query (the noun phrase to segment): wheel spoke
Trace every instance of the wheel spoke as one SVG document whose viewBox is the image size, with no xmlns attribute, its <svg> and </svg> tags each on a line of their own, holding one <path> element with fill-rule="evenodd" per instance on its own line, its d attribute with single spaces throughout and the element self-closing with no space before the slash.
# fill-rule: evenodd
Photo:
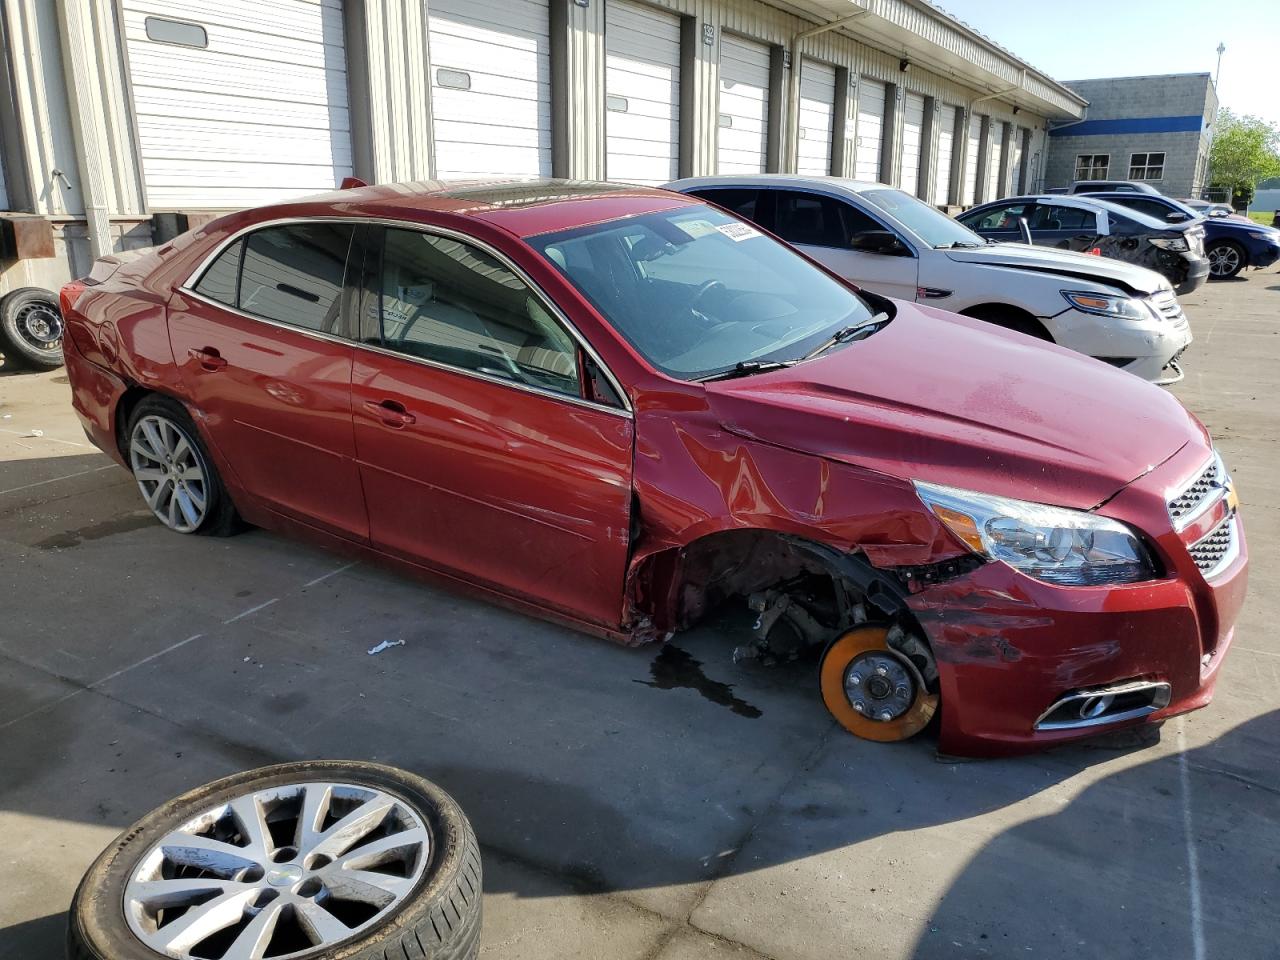
<svg viewBox="0 0 1280 960">
<path fill-rule="evenodd" d="M 191 907 L 183 916 L 158 930 L 156 936 L 163 950 L 172 955 L 182 955 L 210 936 L 237 923 L 243 918 L 246 905 L 255 894 L 253 890 L 247 889 L 223 894 L 202 904 Z"/>
<path fill-rule="evenodd" d="M 197 525 L 201 519 L 200 512 L 194 504 L 186 488 L 178 488 L 174 498 L 177 501 L 182 513 L 183 517 L 188 525 L 193 527 Z"/>
<path fill-rule="evenodd" d="M 320 826 L 330 806 L 332 795 L 332 786 L 328 784 L 307 784 L 303 791 L 303 797 L 296 829 L 295 844 L 297 849 L 306 853 L 312 852 L 321 835 Z"/>
<path fill-rule="evenodd" d="M 316 946 L 334 943 L 350 936 L 352 930 L 314 901 L 304 900 L 295 904 L 295 914 L 303 930 Z"/>
<path fill-rule="evenodd" d="M 281 900 L 276 899 L 266 905 L 236 937 L 232 944 L 222 955 L 221 960 L 262 960 L 271 942 L 272 936 L 281 917 L 284 904 Z"/>
<path fill-rule="evenodd" d="M 189 905 L 195 899 L 211 893 L 224 894 L 246 889 L 245 885 L 239 881 L 209 877 L 143 881 L 134 882 L 130 890 L 130 898 L 151 909 L 166 909 Z"/>
<path fill-rule="evenodd" d="M 236 798 L 230 802 L 230 807 L 244 834 L 248 841 L 248 850 L 261 861 L 265 861 L 269 850 L 273 847 L 260 804 L 254 795 Z"/>
<path fill-rule="evenodd" d="M 395 801 L 389 797 L 381 796 L 376 799 L 367 801 L 323 832 L 315 846 L 305 852 L 312 854 L 322 854 L 334 860 L 345 853 L 359 840 L 379 827 L 395 806 Z"/>
<path fill-rule="evenodd" d="M 156 455 L 153 459 L 163 462 L 167 447 L 155 423 L 150 418 L 141 420 L 140 425 L 147 442 Z"/>
<path fill-rule="evenodd" d="M 155 463 L 163 463 L 163 458 L 157 453 L 141 441 L 135 437 L 130 446 L 131 451 Z"/>
<path fill-rule="evenodd" d="M 135 478 L 149 482 L 156 483 L 164 483 L 167 479 L 167 474 L 162 470 L 152 467 L 139 467 L 134 470 Z"/>
<path fill-rule="evenodd" d="M 229 843 L 204 836 L 199 836 L 176 831 L 161 841 L 159 845 L 168 859 L 179 865 L 195 867 L 228 877 L 245 868 L 259 864 L 265 857 L 252 848 L 239 847 Z"/>
<path fill-rule="evenodd" d="M 202 472 L 198 466 L 193 464 L 183 468 L 179 473 L 179 478 L 188 482 L 203 482 L 204 477 Z"/>
<path fill-rule="evenodd" d="M 188 484 L 185 489 L 188 496 L 198 511 L 204 512 L 206 504 L 205 496 L 203 490 Z"/>
<path fill-rule="evenodd" d="M 158 513 L 162 513 L 161 503 L 164 493 L 170 486 L 168 479 L 158 482 L 153 491 L 146 495 L 148 506 L 154 511 Z"/>
<path fill-rule="evenodd" d="M 178 500 L 176 487 L 171 484 L 170 495 L 168 501 L 167 512 L 169 527 L 178 527 L 177 508 L 177 502 Z"/>
<path fill-rule="evenodd" d="M 420 850 L 427 844 L 428 834 L 424 828 L 413 828 L 379 839 L 358 847 L 335 859 L 332 868 L 345 869 L 359 869 L 371 867 L 399 858 L 390 855 L 396 852 L 416 848 Z"/>
<path fill-rule="evenodd" d="M 331 897 L 340 900 L 351 900 L 370 904 L 382 910 L 407 894 L 413 883 L 412 879 L 367 870 L 349 869 L 336 869 L 330 867 L 318 872 L 320 877 Z"/>
</svg>

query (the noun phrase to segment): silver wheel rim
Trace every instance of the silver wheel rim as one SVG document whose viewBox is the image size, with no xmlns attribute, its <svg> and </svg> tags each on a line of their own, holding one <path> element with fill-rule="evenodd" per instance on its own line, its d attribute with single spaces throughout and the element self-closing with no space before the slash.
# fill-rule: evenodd
<svg viewBox="0 0 1280 960">
<path fill-rule="evenodd" d="M 134 428 L 130 440 L 130 462 L 139 488 L 147 504 L 157 518 L 169 528 L 182 533 L 189 533 L 197 530 L 205 518 L 208 506 L 208 480 L 203 460 L 191 439 L 178 425 L 165 417 L 150 415 L 140 419 Z"/>
<path fill-rule="evenodd" d="M 888 722 L 898 719 L 910 709 L 923 685 L 915 668 L 909 661 L 888 651 L 863 652 L 853 659 L 846 670 L 844 681 L 845 694 L 854 710 L 870 719 L 880 722 Z"/>
<path fill-rule="evenodd" d="M 37 349 L 46 352 L 60 351 L 63 333 L 63 322 L 60 312 L 48 303 L 36 302 L 22 308 L 17 312 L 16 328 L 28 344 Z"/>
<path fill-rule="evenodd" d="M 1214 276 L 1226 275 L 1234 272 L 1239 268 L 1240 258 L 1238 251 L 1234 247 L 1224 246 L 1215 247 L 1209 251 L 1210 270 Z"/>
<path fill-rule="evenodd" d="M 307 782 L 249 792 L 206 810 L 167 834 L 147 851 L 132 871 L 124 893 L 124 911 L 132 933 L 156 954 L 180 960 L 293 960 L 314 957 L 365 932 L 405 901 L 422 877 L 430 857 L 430 835 L 424 817 L 403 800 L 374 788 L 345 783 Z"/>
</svg>

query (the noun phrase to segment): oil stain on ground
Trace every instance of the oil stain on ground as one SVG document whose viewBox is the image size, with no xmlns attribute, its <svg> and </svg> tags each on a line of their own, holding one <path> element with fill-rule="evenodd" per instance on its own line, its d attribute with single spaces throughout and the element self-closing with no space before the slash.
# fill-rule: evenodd
<svg viewBox="0 0 1280 960">
<path fill-rule="evenodd" d="M 686 688 L 694 690 L 713 703 L 728 707 L 734 713 L 744 717 L 757 718 L 762 715 L 761 710 L 734 695 L 732 685 L 712 680 L 706 676 L 702 669 L 702 663 L 685 651 L 667 642 L 650 665 L 651 681 L 638 680 L 634 682 L 664 690 Z"/>
<path fill-rule="evenodd" d="M 62 549 L 74 547 L 84 542 L 101 539 L 154 525 L 156 521 L 149 512 L 139 512 L 91 524 L 73 530 L 61 532 L 32 544 L 39 549 Z"/>
</svg>

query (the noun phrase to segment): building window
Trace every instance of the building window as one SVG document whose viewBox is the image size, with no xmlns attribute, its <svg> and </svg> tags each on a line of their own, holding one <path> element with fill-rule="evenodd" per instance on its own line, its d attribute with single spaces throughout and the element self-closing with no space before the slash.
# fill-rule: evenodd
<svg viewBox="0 0 1280 960">
<path fill-rule="evenodd" d="M 1136 153 L 1131 155 L 1129 174 L 1129 180 L 1162 180 L 1165 160 L 1165 153 Z"/>
<path fill-rule="evenodd" d="M 1109 171 L 1109 154 L 1085 154 L 1076 156 L 1074 180 L 1083 180 L 1106 179 Z"/>
</svg>

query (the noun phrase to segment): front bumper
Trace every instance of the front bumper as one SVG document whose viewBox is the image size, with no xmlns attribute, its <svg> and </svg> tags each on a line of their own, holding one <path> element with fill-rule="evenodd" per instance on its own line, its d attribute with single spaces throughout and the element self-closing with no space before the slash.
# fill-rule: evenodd
<svg viewBox="0 0 1280 960">
<path fill-rule="evenodd" d="M 1168 486 L 1149 475 L 1114 497 L 1104 512 L 1144 529 L 1151 529 L 1151 506 L 1157 505 L 1167 530 L 1152 543 L 1166 574 L 1159 580 L 1121 586 L 1062 587 L 1034 580 L 1001 563 L 988 563 L 968 575 L 912 595 L 907 601 L 930 640 L 937 660 L 942 699 L 940 753 L 986 756 L 1026 752 L 1140 724 L 1155 722 L 1205 706 L 1210 701 L 1245 596 L 1248 552 L 1237 516 L 1238 553 L 1206 582 L 1164 511 Z M 1071 729 L 1037 729 L 1037 722 L 1066 695 L 1134 681 L 1168 684 L 1166 705 L 1138 717 Z M 1166 479 L 1188 464 L 1182 455 L 1156 472 Z M 1135 516 L 1147 516 L 1148 524 L 1135 523 Z"/>
<path fill-rule="evenodd" d="M 1202 254 L 1188 252 L 1180 255 L 1184 265 L 1183 269 L 1179 271 L 1180 279 L 1169 278 L 1175 285 L 1175 292 L 1180 295 L 1185 295 L 1195 291 L 1206 282 L 1210 272 L 1210 261 Z"/>
<path fill-rule="evenodd" d="M 1265 268 L 1280 260 L 1280 244 L 1268 242 L 1256 242 L 1247 249 L 1248 265 L 1253 268 Z"/>
<path fill-rule="evenodd" d="M 1182 371 L 1176 361 L 1193 341 L 1189 323 L 1180 311 L 1175 319 L 1137 323 L 1089 314 L 1072 308 L 1052 318 L 1041 318 L 1057 344 L 1096 358 L 1102 359 L 1147 381 L 1164 385 L 1182 379 Z"/>
</svg>

